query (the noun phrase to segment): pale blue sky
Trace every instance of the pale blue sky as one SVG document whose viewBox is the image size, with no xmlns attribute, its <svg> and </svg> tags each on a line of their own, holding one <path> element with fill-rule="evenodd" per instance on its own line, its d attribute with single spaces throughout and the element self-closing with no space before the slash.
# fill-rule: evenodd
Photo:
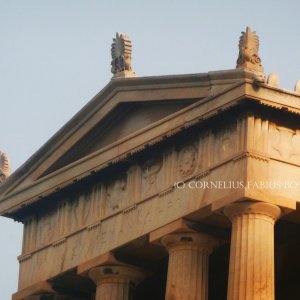
<svg viewBox="0 0 300 300">
<path fill-rule="evenodd" d="M 261 48 L 260 52 L 263 65 L 267 74 L 275 71 L 279 73 L 282 88 L 292 89 L 300 76 L 300 16 L 300 2 L 296 0 L 276 1 L 230 1 L 162 0 L 158 1 L 50 0 L 0 0 L 0 107 L 1 117 L 0 148 L 8 152 L 14 171 L 101 89 L 108 83 L 111 77 L 110 68 L 110 46 L 116 31 L 124 32 L 131 37 L 133 45 L 133 68 L 139 76 L 191 73 L 197 73 L 234 68 L 238 53 L 238 40 L 241 32 L 248 25 L 259 33 Z M 16 258 L 20 253 L 22 226 L 9 220 L 0 217 L 0 300 L 8 300 L 17 287 L 18 266 Z"/>
</svg>

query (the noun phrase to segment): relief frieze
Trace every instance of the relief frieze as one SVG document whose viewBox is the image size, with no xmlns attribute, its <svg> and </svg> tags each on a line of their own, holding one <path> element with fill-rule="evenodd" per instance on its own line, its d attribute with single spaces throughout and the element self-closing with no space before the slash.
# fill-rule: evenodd
<svg viewBox="0 0 300 300">
<path fill-rule="evenodd" d="M 156 195 L 163 195 L 172 192 L 175 180 L 187 180 L 213 165 L 213 150 L 214 140 L 216 135 L 211 131 L 201 133 L 191 142 L 180 146 L 174 145 L 158 154 L 139 163 L 135 162 L 122 174 L 117 174 L 115 178 L 108 178 L 103 181 L 96 182 L 79 190 L 73 191 L 68 198 L 64 198 L 58 202 L 58 204 L 46 213 L 38 216 L 36 224 L 37 229 L 31 229 L 37 237 L 37 244 L 28 238 L 24 241 L 23 254 L 27 254 L 56 242 L 94 224 L 98 224 L 99 221 L 122 212 L 131 211 L 134 206 L 138 203 Z M 230 142 L 225 142 L 221 148 L 226 152 L 230 146 Z M 227 130 L 223 140 L 230 139 L 230 130 Z M 143 218 L 150 223 L 150 216 L 143 212 Z M 160 203 L 157 204 L 157 213 L 160 214 Z M 147 222 L 141 227 L 148 228 Z M 25 232 L 29 231 L 29 226 L 26 226 Z M 170 196 L 170 203 L 173 201 Z M 102 232 L 102 236 L 106 233 Z"/>
<path fill-rule="evenodd" d="M 218 161 L 218 162 L 225 161 L 234 155 L 235 151 L 236 153 L 235 145 L 234 141 L 236 140 L 236 129 L 231 127 L 222 130 L 217 133 L 216 134 L 216 139 L 214 152 L 217 154 L 215 158 L 215 162 Z"/>
<path fill-rule="evenodd" d="M 87 224 L 88 219 L 91 211 L 91 193 L 89 192 L 86 194 L 80 194 L 75 200 L 72 204 L 73 222 L 72 227 L 73 229 L 81 227 Z"/>
<path fill-rule="evenodd" d="M 53 213 L 49 213 L 49 214 L 42 216 L 44 217 L 39 217 L 38 222 L 37 231 L 38 229 L 37 240 L 37 245 L 42 246 L 48 243 L 54 238 L 55 228 L 55 216 Z"/>
<path fill-rule="evenodd" d="M 269 153 L 276 158 L 294 163 L 299 164 L 300 156 L 300 134 L 299 130 L 294 130 L 282 126 L 278 126 L 274 124 L 271 124 L 269 133 L 270 137 L 269 142 Z"/>
<path fill-rule="evenodd" d="M 106 207 L 106 212 L 111 213 L 122 208 L 123 207 L 127 197 L 126 184 L 126 179 L 125 177 L 123 178 L 118 178 L 110 183 L 107 188 Z"/>
<path fill-rule="evenodd" d="M 277 157 L 295 159 L 300 159 L 300 132 L 283 129 L 263 121 L 258 122 L 238 120 L 226 128 L 201 132 L 190 141 L 180 145 L 170 145 L 170 149 L 163 149 L 160 154 L 131 164 L 122 174 L 118 174 L 114 177 L 96 180 L 92 184 L 82 187 L 79 192 L 75 192 L 67 198 L 62 198 L 56 206 L 44 213 L 37 216 L 33 216 L 25 222 L 23 255 L 29 258 L 25 260 L 20 259 L 21 268 L 36 269 L 28 278 L 20 278 L 20 288 L 24 288 L 38 280 L 46 279 L 68 269 L 73 268 L 85 261 L 148 233 L 153 230 L 176 219 L 191 213 L 209 203 L 214 199 L 225 197 L 228 191 L 187 189 L 174 188 L 174 181 L 188 182 L 193 179 L 203 179 L 210 180 L 215 176 L 219 181 L 222 176 L 226 176 L 232 180 L 240 180 L 242 174 L 238 165 L 242 161 L 234 159 L 240 154 L 248 151 L 247 146 L 258 149 L 253 136 L 247 140 L 247 130 L 256 130 L 259 134 L 259 138 L 264 144 L 262 149 Z M 44 264 L 46 260 L 53 262 L 50 268 L 45 269 Z M 29 267 L 37 264 L 37 268 Z"/>
<path fill-rule="evenodd" d="M 159 186 L 160 188 L 161 180 L 158 179 L 161 177 L 162 162 L 161 158 L 157 158 L 155 159 L 148 159 L 142 166 L 142 194 L 145 196 L 149 196 L 153 194 L 157 193 Z"/>
<path fill-rule="evenodd" d="M 193 174 L 196 167 L 197 161 L 196 162 L 197 157 L 197 153 L 195 147 L 191 145 L 189 145 L 182 148 L 179 153 L 179 158 L 178 171 L 181 177 L 185 177 L 189 176 Z"/>
</svg>

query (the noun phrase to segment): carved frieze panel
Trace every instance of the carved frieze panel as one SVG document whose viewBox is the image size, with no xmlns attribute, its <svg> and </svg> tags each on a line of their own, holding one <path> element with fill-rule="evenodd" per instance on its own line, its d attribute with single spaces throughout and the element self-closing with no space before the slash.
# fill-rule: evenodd
<svg viewBox="0 0 300 300">
<path fill-rule="evenodd" d="M 106 202 L 106 210 L 105 210 L 107 214 L 112 213 L 119 210 L 123 208 L 126 203 L 128 195 L 127 190 L 127 178 L 124 176 L 111 181 L 107 186 Z"/>
<path fill-rule="evenodd" d="M 216 154 L 214 157 L 214 163 L 219 163 L 225 161 L 236 154 L 236 152 L 237 154 L 235 140 L 236 142 L 236 124 L 234 124 L 229 127 L 225 127 L 225 128 L 214 133 L 214 153 Z"/>
<path fill-rule="evenodd" d="M 50 242 L 54 237 L 56 228 L 55 218 L 56 216 L 53 211 L 52 211 L 47 214 L 43 215 L 43 216 L 38 218 L 37 227 L 37 247 L 42 246 Z"/>
<path fill-rule="evenodd" d="M 145 161 L 142 166 L 142 197 L 147 197 L 152 195 L 158 192 L 162 187 L 163 178 L 162 177 L 163 174 L 162 169 L 162 159 L 161 157 L 157 157 L 155 158 L 150 158 Z"/>
<path fill-rule="evenodd" d="M 193 145 L 186 145 L 179 150 L 178 161 L 178 172 L 180 177 L 182 178 L 186 178 L 190 176 L 195 172 L 197 164 L 197 159 L 198 157 L 196 147 Z"/>
<path fill-rule="evenodd" d="M 269 153 L 283 160 L 286 160 L 298 163 L 300 163 L 300 130 L 293 130 L 289 128 L 272 124 L 270 126 Z"/>
</svg>

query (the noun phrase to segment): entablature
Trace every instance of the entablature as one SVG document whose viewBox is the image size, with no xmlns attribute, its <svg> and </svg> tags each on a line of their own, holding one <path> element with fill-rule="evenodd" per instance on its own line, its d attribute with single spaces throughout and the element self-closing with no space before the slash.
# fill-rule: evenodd
<svg viewBox="0 0 300 300">
<path fill-rule="evenodd" d="M 12 216 L 14 212 L 23 207 L 37 201 L 73 184 L 75 182 L 88 177 L 120 161 L 125 160 L 134 155 L 179 133 L 198 125 L 205 126 L 210 119 L 220 116 L 226 112 L 248 104 L 255 103 L 267 111 L 275 108 L 273 102 L 277 104 L 276 110 L 283 114 L 292 113 L 296 116 L 300 109 L 300 105 L 295 106 L 300 97 L 292 93 L 284 96 L 278 92 L 278 89 L 266 87 L 264 83 L 257 83 L 257 89 L 247 78 L 246 82 L 240 81 L 224 90 L 216 94 L 201 100 L 186 107 L 164 118 L 98 150 L 29 184 L 7 193 L 3 193 L 0 202 L 0 210 L 3 215 Z M 294 106 L 286 107 L 287 103 L 293 103 Z M 285 100 L 293 97 L 293 101 Z M 260 99 L 260 94 L 266 97 Z"/>
</svg>

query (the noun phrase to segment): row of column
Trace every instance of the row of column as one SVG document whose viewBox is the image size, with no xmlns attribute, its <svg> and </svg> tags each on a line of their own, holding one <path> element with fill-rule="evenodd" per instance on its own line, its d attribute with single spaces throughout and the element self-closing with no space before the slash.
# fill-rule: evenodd
<svg viewBox="0 0 300 300">
<path fill-rule="evenodd" d="M 262 202 L 238 202 L 225 207 L 224 214 L 232 221 L 232 227 L 229 270 L 227 300 L 274 300 L 274 223 L 280 216 L 281 212 L 280 208 L 274 205 Z M 161 243 L 168 250 L 169 256 L 166 295 L 165 300 L 208 300 L 208 280 L 209 256 L 219 244 L 215 238 L 207 234 L 198 232 L 181 232 L 168 234 L 161 238 Z M 89 270 L 88 275 L 96 285 L 96 300 L 132 300 L 134 290 L 138 283 L 146 277 L 144 273 L 140 268 L 115 262 L 111 264 L 95 267 Z M 27 300 L 35 300 L 33 297 Z"/>
<path fill-rule="evenodd" d="M 260 202 L 241 202 L 225 206 L 224 213 L 232 222 L 232 230 L 227 300 L 250 300 L 263 299 L 274 300 L 274 224 L 281 214 L 280 208 L 271 204 Z M 218 245 L 218 241 L 212 236 L 197 232 L 183 232 L 165 235 L 160 242 L 167 248 L 169 255 L 168 272 L 166 294 L 166 300 L 203 300 L 208 299 L 208 278 L 209 256 Z M 130 300 L 135 287 L 144 277 L 143 272 L 137 268 L 126 265 L 99 266 L 89 271 L 89 275 L 97 285 L 96 300 Z"/>
</svg>

